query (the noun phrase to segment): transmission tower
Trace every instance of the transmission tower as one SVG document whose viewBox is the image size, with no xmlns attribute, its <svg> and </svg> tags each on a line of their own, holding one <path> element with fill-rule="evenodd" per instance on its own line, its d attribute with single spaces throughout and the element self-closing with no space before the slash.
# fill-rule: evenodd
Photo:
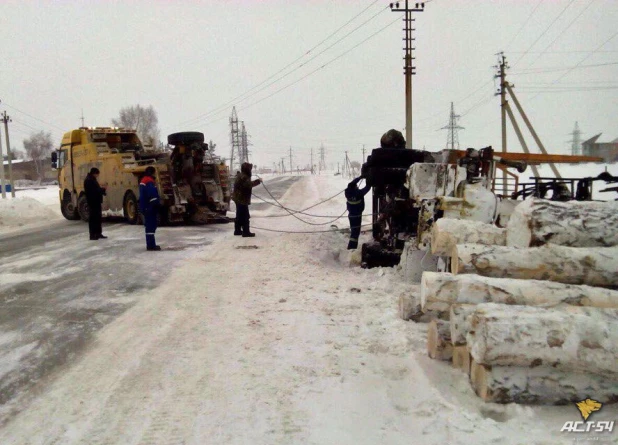
<svg viewBox="0 0 618 445">
<path fill-rule="evenodd" d="M 581 139 L 582 133 L 579 127 L 578 122 L 576 122 L 575 125 L 573 132 L 571 134 L 572 138 L 569 142 L 571 143 L 571 154 L 574 155 L 581 155 Z"/>
<path fill-rule="evenodd" d="M 231 146 L 230 159 L 230 172 L 234 172 L 235 168 L 235 163 L 239 170 L 242 162 L 241 153 L 241 135 L 239 129 L 239 123 L 237 113 L 234 106 L 229 120 L 230 128 L 230 142 Z"/>
<path fill-rule="evenodd" d="M 320 156 L 319 167 L 319 171 L 325 170 L 327 169 L 326 165 L 325 156 L 325 148 L 323 144 L 321 144 L 320 149 Z"/>
<path fill-rule="evenodd" d="M 458 131 L 464 129 L 464 127 L 459 126 L 457 121 L 460 117 L 460 115 L 455 114 L 454 105 L 451 101 L 451 109 L 450 113 L 449 124 L 441 128 L 443 130 L 448 130 L 448 134 L 447 138 L 446 149 L 450 149 L 452 150 L 459 149 L 459 144 Z"/>
<path fill-rule="evenodd" d="M 246 130 L 244 121 L 242 121 L 240 131 L 240 144 L 241 142 L 240 150 L 239 163 L 241 164 L 245 162 L 249 162 L 249 151 L 248 146 L 250 145 L 248 141 L 248 136 Z"/>
</svg>

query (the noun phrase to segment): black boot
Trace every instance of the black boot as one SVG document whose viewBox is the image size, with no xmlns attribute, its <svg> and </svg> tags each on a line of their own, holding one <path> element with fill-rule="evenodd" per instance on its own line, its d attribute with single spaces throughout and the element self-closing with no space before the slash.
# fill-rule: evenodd
<svg viewBox="0 0 618 445">
<path fill-rule="evenodd" d="M 160 251 L 161 249 L 161 247 L 157 245 L 156 245 L 152 247 L 147 247 L 147 251 Z"/>
<path fill-rule="evenodd" d="M 235 220 L 235 225 L 234 236 L 240 236 L 242 235 L 241 224 Z"/>
<path fill-rule="evenodd" d="M 248 222 L 244 224 L 242 228 L 243 228 L 242 237 L 255 237 L 255 233 L 250 232 L 250 227 Z"/>
</svg>

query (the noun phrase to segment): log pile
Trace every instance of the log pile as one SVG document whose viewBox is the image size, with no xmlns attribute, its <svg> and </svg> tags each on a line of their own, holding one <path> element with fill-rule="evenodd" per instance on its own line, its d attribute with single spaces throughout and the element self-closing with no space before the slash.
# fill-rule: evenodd
<svg viewBox="0 0 618 445">
<path fill-rule="evenodd" d="M 414 299 L 414 319 L 418 320 L 423 313 L 432 319 L 428 328 L 428 355 L 433 358 L 452 362 L 453 366 L 468 375 L 473 389 L 484 401 L 498 403 L 563 404 L 593 397 L 605 403 L 618 402 L 618 203 L 580 202 L 562 203 L 530 198 L 516 208 L 505 230 L 486 224 L 439 219 L 432 229 L 432 253 L 450 258 L 450 272 L 423 272 L 419 297 Z"/>
</svg>

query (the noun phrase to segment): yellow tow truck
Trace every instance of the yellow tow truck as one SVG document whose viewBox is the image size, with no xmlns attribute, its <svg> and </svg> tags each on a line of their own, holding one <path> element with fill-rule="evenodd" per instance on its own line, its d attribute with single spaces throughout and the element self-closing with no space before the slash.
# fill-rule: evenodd
<svg viewBox="0 0 618 445">
<path fill-rule="evenodd" d="M 121 217 L 131 224 L 137 224 L 141 219 L 138 206 L 139 183 L 147 166 L 153 166 L 156 171 L 155 179 L 162 202 L 160 218 L 162 224 L 169 222 L 194 222 L 198 223 L 227 222 L 225 216 L 230 203 L 229 170 L 222 160 L 210 154 L 202 133 L 194 132 L 175 133 L 168 136 L 168 144 L 174 146 L 173 152 L 157 152 L 145 149 L 134 130 L 114 127 L 81 127 L 64 134 L 60 148 L 52 153 L 52 168 L 58 170 L 59 198 L 62 214 L 67 219 L 88 221 L 89 213 L 83 186 L 84 179 L 92 167 L 100 169 L 99 184 L 107 184 L 107 193 L 103 202 L 103 215 Z"/>
</svg>

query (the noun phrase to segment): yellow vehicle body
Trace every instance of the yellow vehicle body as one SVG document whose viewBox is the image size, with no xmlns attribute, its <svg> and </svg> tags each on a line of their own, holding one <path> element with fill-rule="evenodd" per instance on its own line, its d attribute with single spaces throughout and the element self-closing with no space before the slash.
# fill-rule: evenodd
<svg viewBox="0 0 618 445">
<path fill-rule="evenodd" d="M 207 222 L 224 216 L 229 207 L 229 199 L 221 185 L 229 180 L 218 174 L 213 178 L 205 179 L 204 184 L 208 183 L 210 193 L 208 197 L 197 199 L 180 184 L 173 184 L 169 154 L 145 151 L 137 135 L 134 130 L 110 127 L 101 127 L 89 128 L 83 127 L 64 134 L 60 147 L 52 161 L 58 171 L 59 199 L 63 215 L 68 219 L 79 219 L 88 220 L 89 214 L 84 193 L 84 179 L 93 166 L 100 170 L 98 183 L 107 187 L 102 206 L 104 216 L 122 217 L 132 224 L 139 222 L 139 214 L 137 203 L 139 196 L 139 183 L 147 166 L 153 166 L 156 171 L 155 179 L 161 200 L 161 217 L 163 221 L 187 221 L 199 214 L 202 220 L 196 222 Z M 220 172 L 219 166 L 210 169 Z"/>
</svg>

